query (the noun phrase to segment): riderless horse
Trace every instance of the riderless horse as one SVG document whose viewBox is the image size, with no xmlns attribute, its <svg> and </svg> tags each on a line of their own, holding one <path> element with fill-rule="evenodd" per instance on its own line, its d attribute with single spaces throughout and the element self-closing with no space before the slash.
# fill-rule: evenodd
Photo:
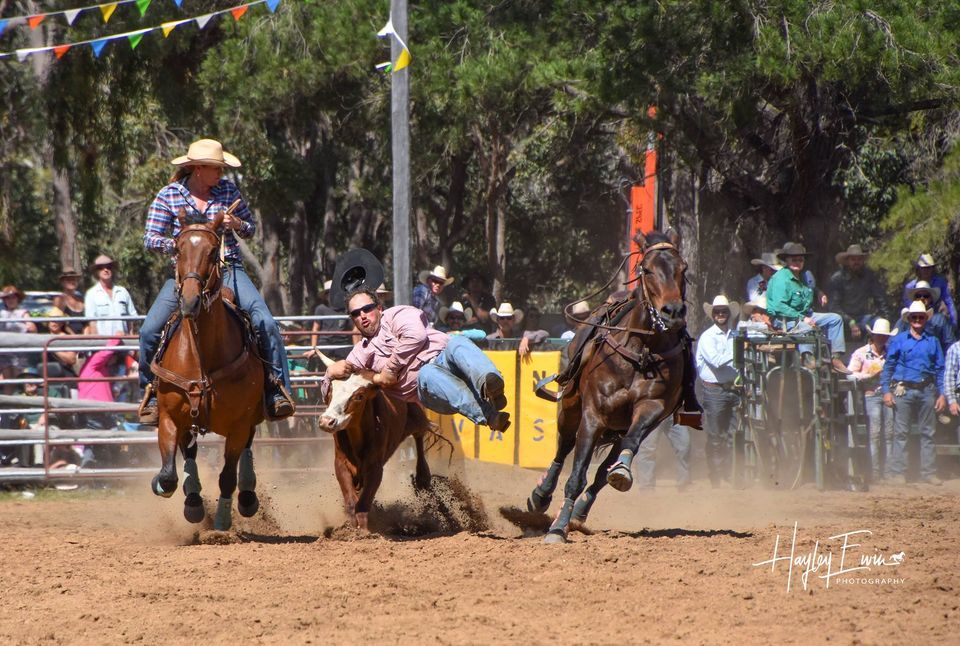
<svg viewBox="0 0 960 646">
<path fill-rule="evenodd" d="M 178 447 L 184 457 L 184 516 L 190 522 L 198 524 L 205 516 L 196 461 L 198 435 L 211 431 L 225 438 L 224 465 L 219 478 L 220 496 L 214 518 L 214 530 L 228 530 L 231 526 L 232 496 L 239 483 L 238 510 L 245 518 L 254 515 L 259 507 L 251 446 L 256 427 L 264 418 L 262 398 L 264 369 L 248 325 L 235 306 L 229 303 L 233 298 L 232 291 L 222 286 L 220 228 L 224 214 L 207 223 L 187 223 L 182 210 L 179 216 L 180 231 L 176 239 L 176 277 L 179 308 L 163 333 L 168 342 L 162 346 L 152 367 L 158 379 L 158 442 L 162 460 L 161 471 L 153 478 L 152 489 L 156 495 L 171 497 L 177 486 L 176 454 Z"/>
<path fill-rule="evenodd" d="M 585 347 L 580 372 L 565 384 L 559 398 L 558 445 L 554 460 L 527 500 L 530 511 L 547 511 L 565 459 L 575 449 L 572 470 L 564 489 L 564 502 L 544 542 L 564 542 L 571 521 L 584 523 L 598 492 L 608 483 L 616 489 L 626 492 L 632 485 L 631 462 L 642 440 L 680 407 L 688 341 L 685 329 L 685 274 L 687 267 L 679 252 L 679 235 L 672 230 L 666 233 L 654 232 L 638 238 L 644 255 L 638 266 L 638 284 L 626 306 L 633 308 L 618 324 L 592 321 L 597 333 Z M 592 485 L 585 491 L 587 470 L 593 450 L 604 444 L 614 445 L 598 470 Z"/>
</svg>

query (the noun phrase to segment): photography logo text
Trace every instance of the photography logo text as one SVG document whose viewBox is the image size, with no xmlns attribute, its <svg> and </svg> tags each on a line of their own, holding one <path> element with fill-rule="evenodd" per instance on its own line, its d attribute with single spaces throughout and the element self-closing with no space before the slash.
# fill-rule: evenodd
<svg viewBox="0 0 960 646">
<path fill-rule="evenodd" d="M 887 554 L 869 546 L 872 530 L 863 529 L 846 532 L 827 537 L 823 542 L 817 538 L 809 552 L 798 549 L 798 524 L 795 522 L 790 545 L 785 545 L 778 531 L 771 558 L 753 564 L 754 567 L 769 567 L 771 573 L 785 575 L 787 593 L 795 586 L 797 578 L 804 591 L 821 579 L 825 588 L 838 585 L 866 584 L 871 585 L 896 585 L 905 582 L 899 571 L 906 559 L 906 554 L 901 549 Z"/>
</svg>

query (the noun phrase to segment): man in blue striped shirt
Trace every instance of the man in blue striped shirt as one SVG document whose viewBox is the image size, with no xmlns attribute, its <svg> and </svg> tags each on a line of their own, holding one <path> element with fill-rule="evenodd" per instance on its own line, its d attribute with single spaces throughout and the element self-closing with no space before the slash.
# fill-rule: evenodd
<svg viewBox="0 0 960 646">
<path fill-rule="evenodd" d="M 932 313 L 921 301 L 913 301 L 904 316 L 909 324 L 909 332 L 891 338 L 888 344 L 886 361 L 883 368 L 880 385 L 885 406 L 896 408 L 891 468 L 894 483 L 905 484 L 907 434 L 915 427 L 920 433 L 920 481 L 935 485 L 943 484 L 936 475 L 934 433 L 935 412 L 942 412 L 946 406 L 944 394 L 944 355 L 939 341 L 924 329 Z"/>
<path fill-rule="evenodd" d="M 180 226 L 177 216 L 182 209 L 189 219 L 202 217 L 211 222 L 219 214 L 223 213 L 224 260 L 226 264 L 222 282 L 234 291 L 236 304 L 250 315 L 259 340 L 261 355 L 271 363 L 267 381 L 267 411 L 270 418 L 279 419 L 293 415 L 294 407 L 287 393 L 291 392 L 286 353 L 279 329 L 261 295 L 246 273 L 243 266 L 237 237 L 246 239 L 254 235 L 256 228 L 252 215 L 235 184 L 222 176 L 224 167 L 239 168 L 240 160 L 223 150 L 221 143 L 208 139 L 201 139 L 191 144 L 186 155 L 171 161 L 178 168 L 171 180 L 158 194 L 149 208 L 143 240 L 146 249 L 172 256 Z M 149 366 L 157 352 L 161 330 L 178 306 L 175 280 L 170 278 L 165 283 L 140 329 L 140 386 L 144 389 L 155 379 Z M 156 398 L 154 394 L 142 404 L 141 424 L 157 425 Z M 241 201 L 231 214 L 226 211 L 237 199 Z"/>
</svg>

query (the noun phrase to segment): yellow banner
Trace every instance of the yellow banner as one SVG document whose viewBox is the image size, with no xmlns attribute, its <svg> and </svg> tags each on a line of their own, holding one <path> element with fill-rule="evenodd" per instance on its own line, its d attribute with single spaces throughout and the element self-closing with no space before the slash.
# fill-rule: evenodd
<svg viewBox="0 0 960 646">
<path fill-rule="evenodd" d="M 425 408 L 429 420 L 438 426 L 438 431 L 444 439 L 449 440 L 450 446 L 444 442 L 432 443 L 431 452 L 444 459 L 449 459 L 455 463 L 461 462 L 465 459 L 472 460 L 476 458 L 476 433 L 477 425 L 468 419 L 460 415 L 442 415 Z M 453 448 L 451 456 L 450 444 Z"/>
<path fill-rule="evenodd" d="M 519 446 L 519 466 L 529 468 L 546 468 L 553 460 L 557 446 L 557 418 L 558 404 L 547 401 L 537 397 L 534 392 L 535 385 L 542 378 L 556 373 L 559 369 L 560 353 L 556 351 L 530 353 L 530 361 L 520 361 L 520 390 L 519 417 L 515 423 Z"/>
<path fill-rule="evenodd" d="M 517 434 L 517 405 L 516 398 L 517 372 L 516 368 L 517 356 L 516 350 L 509 351 L 484 351 L 502 374 L 505 382 L 505 393 L 507 400 L 505 411 L 510 413 L 512 425 L 505 433 L 494 431 L 482 424 L 479 428 L 479 441 L 478 448 L 480 460 L 504 464 L 514 464 L 514 458 Z"/>
</svg>

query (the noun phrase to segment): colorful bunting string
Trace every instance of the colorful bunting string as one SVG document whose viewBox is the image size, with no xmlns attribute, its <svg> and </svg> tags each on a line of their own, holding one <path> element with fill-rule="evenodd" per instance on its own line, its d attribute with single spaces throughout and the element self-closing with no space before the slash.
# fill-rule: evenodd
<svg viewBox="0 0 960 646">
<path fill-rule="evenodd" d="M 195 22 L 201 30 L 215 17 L 229 12 L 237 22 L 252 6 L 265 4 L 271 13 L 275 11 L 281 0 L 254 0 L 238 6 L 205 14 L 201 16 L 163 23 L 161 25 L 89 40 L 35 48 L 18 49 L 12 52 L 0 52 L 0 59 L 15 55 L 20 63 L 36 53 L 53 52 L 58 60 L 69 50 L 79 45 L 89 45 L 95 57 L 99 59 L 109 41 L 127 38 L 132 50 L 139 45 L 144 35 L 153 31 L 161 31 L 165 38 L 178 26 L 190 22 Z M 108 21 L 117 5 L 135 1 L 143 13 L 152 0 L 118 0 L 115 2 L 91 7 L 100 9 L 104 18 L 104 23 Z M 7 25 L 8 21 L 0 21 L 0 34 Z M 52 14 L 41 14 L 37 24 L 45 17 Z"/>
<path fill-rule="evenodd" d="M 11 17 L 0 21 L 0 35 L 4 34 L 6 28 L 25 24 L 34 30 L 45 18 L 62 15 L 69 26 L 73 26 L 76 19 L 80 14 L 88 11 L 99 10 L 104 18 L 104 23 L 108 20 L 118 5 L 135 4 L 140 8 L 141 4 L 145 5 L 141 10 L 141 18 L 152 0 L 116 0 L 111 2 L 64 10 Z M 179 8 L 183 0 L 173 0 Z"/>
<path fill-rule="evenodd" d="M 401 47 L 401 51 L 396 61 L 389 61 L 376 65 L 376 69 L 381 70 L 388 73 L 393 72 L 397 72 L 405 68 L 409 65 L 411 57 L 409 50 L 406 44 L 396 31 L 392 23 L 392 15 L 387 23 L 377 34 L 378 38 L 383 38 L 392 36 Z"/>
</svg>

